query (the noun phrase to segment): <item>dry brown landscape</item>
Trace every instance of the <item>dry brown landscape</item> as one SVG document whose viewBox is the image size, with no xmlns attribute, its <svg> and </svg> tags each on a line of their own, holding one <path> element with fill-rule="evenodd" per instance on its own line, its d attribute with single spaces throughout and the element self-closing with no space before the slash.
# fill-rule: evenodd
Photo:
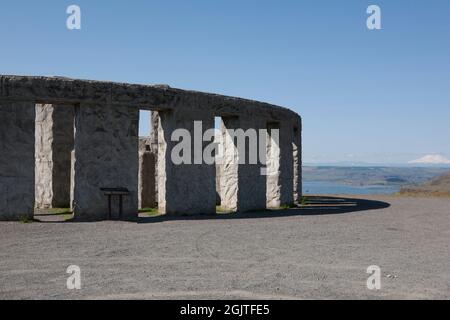
<svg viewBox="0 0 450 320">
<path fill-rule="evenodd" d="M 402 188 L 401 194 L 405 195 L 418 196 L 437 196 L 450 197 L 450 173 L 445 174 L 435 178 L 430 181 L 423 184 L 422 185 L 406 187 Z"/>
</svg>

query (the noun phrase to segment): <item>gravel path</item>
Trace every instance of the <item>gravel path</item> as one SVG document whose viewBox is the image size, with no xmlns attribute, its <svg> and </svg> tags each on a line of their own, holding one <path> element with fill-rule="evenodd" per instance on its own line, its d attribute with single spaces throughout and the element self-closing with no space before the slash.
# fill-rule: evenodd
<svg viewBox="0 0 450 320">
<path fill-rule="evenodd" d="M 277 212 L 192 219 L 141 218 L 139 223 L 105 222 L 95 223 L 0 223 L 0 299 L 237 299 L 346 299 L 350 298 L 363 299 L 432 299 L 439 298 L 450 299 L 450 198 L 417 198 L 374 196 L 365 200 L 324 197 L 314 198 L 310 207 Z M 380 265 L 382 273 L 382 288 L 376 292 L 366 289 L 366 268 L 371 265 Z M 73 291 L 66 289 L 66 270 L 69 265 L 77 265 L 81 267 L 82 289 Z"/>
</svg>

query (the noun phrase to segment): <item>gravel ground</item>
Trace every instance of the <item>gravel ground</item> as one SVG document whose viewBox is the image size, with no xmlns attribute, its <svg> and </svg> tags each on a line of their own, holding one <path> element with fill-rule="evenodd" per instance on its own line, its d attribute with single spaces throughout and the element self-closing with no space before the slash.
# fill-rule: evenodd
<svg viewBox="0 0 450 320">
<path fill-rule="evenodd" d="M 423 299 L 450 298 L 450 198 L 414 198 L 387 196 L 352 198 L 315 197 L 308 207 L 283 211 L 212 217 L 175 219 L 142 217 L 138 223 L 113 222 L 85 223 L 56 222 L 57 218 L 39 217 L 47 222 L 23 223 L 0 223 L 0 299 Z M 366 288 L 367 268 L 371 265 L 379 265 L 382 271 L 381 290 L 370 291 Z M 82 290 L 68 290 L 66 285 L 68 265 L 77 265 L 81 267 Z"/>
</svg>

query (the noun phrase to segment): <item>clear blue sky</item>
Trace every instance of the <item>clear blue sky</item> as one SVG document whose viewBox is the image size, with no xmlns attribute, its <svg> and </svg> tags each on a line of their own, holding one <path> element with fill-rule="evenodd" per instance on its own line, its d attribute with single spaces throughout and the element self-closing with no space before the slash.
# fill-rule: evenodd
<svg viewBox="0 0 450 320">
<path fill-rule="evenodd" d="M 383 1 L 379 0 L 279 1 L 246 0 L 170 1 L 128 0 L 100 1 L 74 0 L 32 1 L 1 1 L 0 10 L 0 74 L 46 75 L 152 84 L 165 83 L 175 87 L 212 92 L 261 100 L 289 107 L 301 114 L 304 121 L 304 156 L 306 162 L 356 161 L 402 163 L 430 153 L 439 153 L 450 158 L 450 0 Z M 82 31 L 69 31 L 66 27 L 66 7 L 75 3 L 82 8 Z M 382 10 L 382 31 L 369 31 L 366 27 L 366 9 L 369 4 L 378 4 Z"/>
</svg>

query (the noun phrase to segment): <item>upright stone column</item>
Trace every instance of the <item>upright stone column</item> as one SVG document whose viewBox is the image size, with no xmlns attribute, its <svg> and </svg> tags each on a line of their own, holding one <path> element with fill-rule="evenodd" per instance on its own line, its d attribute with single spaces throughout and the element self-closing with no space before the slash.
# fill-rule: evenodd
<svg viewBox="0 0 450 320">
<path fill-rule="evenodd" d="M 293 149 L 294 173 L 294 202 L 297 204 L 301 203 L 302 193 L 302 125 L 300 119 L 297 123 L 294 124 Z"/>
<path fill-rule="evenodd" d="M 123 198 L 123 220 L 133 220 L 138 217 L 138 133 L 139 109 L 97 104 L 82 104 L 76 108 L 75 117 L 75 170 L 74 207 L 75 219 L 84 220 L 100 220 L 107 219 L 109 210 L 108 205 L 108 199 L 100 188 L 127 188 L 131 195 Z M 118 218 L 119 210 L 119 204 L 118 197 L 113 197 L 112 206 L 112 211 L 113 218 Z"/>
<path fill-rule="evenodd" d="M 156 204 L 155 191 L 156 180 L 155 173 L 155 169 L 156 163 L 155 154 L 151 150 L 150 145 L 144 144 L 141 150 L 140 147 L 139 158 L 139 209 L 148 208 L 154 208 Z"/>
<path fill-rule="evenodd" d="M 199 150 L 201 154 L 208 143 L 201 140 L 204 132 L 209 129 L 214 128 L 214 118 L 207 111 L 201 110 L 175 109 L 171 111 L 159 112 L 158 138 L 159 142 L 158 157 L 158 203 L 160 213 L 170 215 L 216 214 L 215 164 L 205 164 L 201 158 L 201 163 L 195 163 L 194 159 L 195 149 Z M 186 134 L 190 135 L 185 142 L 191 148 L 190 152 L 186 151 L 186 157 L 188 164 L 184 162 L 180 164 L 174 163 L 172 156 L 173 150 L 182 141 L 172 141 L 172 133 L 178 129 L 182 129 Z M 194 121 L 201 121 L 201 129 L 195 132 L 194 127 Z"/>
<path fill-rule="evenodd" d="M 152 152 L 153 151 L 157 151 L 158 147 L 158 143 L 159 121 L 160 123 L 159 115 L 157 111 L 152 111 L 151 114 L 150 124 L 151 130 L 150 143 Z"/>
<path fill-rule="evenodd" d="M 281 163 L 280 142 L 279 144 L 280 136 L 280 127 L 279 123 L 268 123 L 267 126 L 267 192 L 267 208 L 279 208 L 281 205 L 281 186 L 280 179 Z"/>
<path fill-rule="evenodd" d="M 70 191 L 71 153 L 74 145 L 74 107 L 63 105 L 37 104 L 36 107 L 36 207 L 41 208 L 65 208 L 70 206 Z"/>
<path fill-rule="evenodd" d="M 278 208 L 282 206 L 291 205 L 294 203 L 294 172 L 293 149 L 292 142 L 293 136 L 292 127 L 290 124 L 282 123 L 268 123 L 267 161 L 268 165 L 267 182 L 267 208 Z"/>
<path fill-rule="evenodd" d="M 281 206 L 290 206 L 294 204 L 294 165 L 293 148 L 292 144 L 293 140 L 293 127 L 290 122 L 283 123 L 282 121 L 280 131 L 280 162 L 281 160 L 280 169 L 280 181 L 281 189 L 280 200 Z"/>
<path fill-rule="evenodd" d="M 36 161 L 35 182 L 35 206 L 38 208 L 53 208 L 53 188 L 52 184 L 53 180 L 53 154 L 52 150 L 53 140 L 53 121 L 52 116 L 53 106 L 37 104 L 36 109 L 35 136 L 35 157 Z"/>
<path fill-rule="evenodd" d="M 219 190 L 221 201 L 221 206 L 223 210 L 238 211 L 239 197 L 239 178 L 238 151 L 234 139 L 230 130 L 234 130 L 239 128 L 239 117 L 222 117 L 222 123 L 221 127 L 222 133 L 221 141 L 223 150 L 223 155 L 221 159 L 217 159 L 222 162 L 217 166 L 220 171 L 219 176 Z"/>
<path fill-rule="evenodd" d="M 28 102 L 0 102 L 0 213 L 0 220 L 9 220 L 32 219 L 34 214 L 35 182 L 35 143 L 34 139 L 35 131 L 35 107 L 34 103 Z"/>
<path fill-rule="evenodd" d="M 75 179 L 75 150 L 72 150 L 71 155 L 71 163 L 70 182 L 70 208 L 73 213 L 74 210 L 74 197 Z"/>
<path fill-rule="evenodd" d="M 155 183 L 154 190 L 155 200 L 155 204 L 157 204 L 158 200 L 158 167 L 158 149 L 159 151 L 158 143 L 159 121 L 160 123 L 159 115 L 157 111 L 152 111 L 151 114 L 151 135 L 150 140 L 151 152 L 153 153 L 155 160 Z"/>
<path fill-rule="evenodd" d="M 265 122 L 261 119 L 242 116 L 240 117 L 224 117 L 222 131 L 223 133 L 222 140 L 224 152 L 223 162 L 220 166 L 221 171 L 220 176 L 220 186 L 221 206 L 226 210 L 241 212 L 256 210 L 264 210 L 266 207 L 266 185 L 265 170 L 259 156 L 259 149 L 261 145 L 259 130 L 265 128 Z"/>
</svg>

